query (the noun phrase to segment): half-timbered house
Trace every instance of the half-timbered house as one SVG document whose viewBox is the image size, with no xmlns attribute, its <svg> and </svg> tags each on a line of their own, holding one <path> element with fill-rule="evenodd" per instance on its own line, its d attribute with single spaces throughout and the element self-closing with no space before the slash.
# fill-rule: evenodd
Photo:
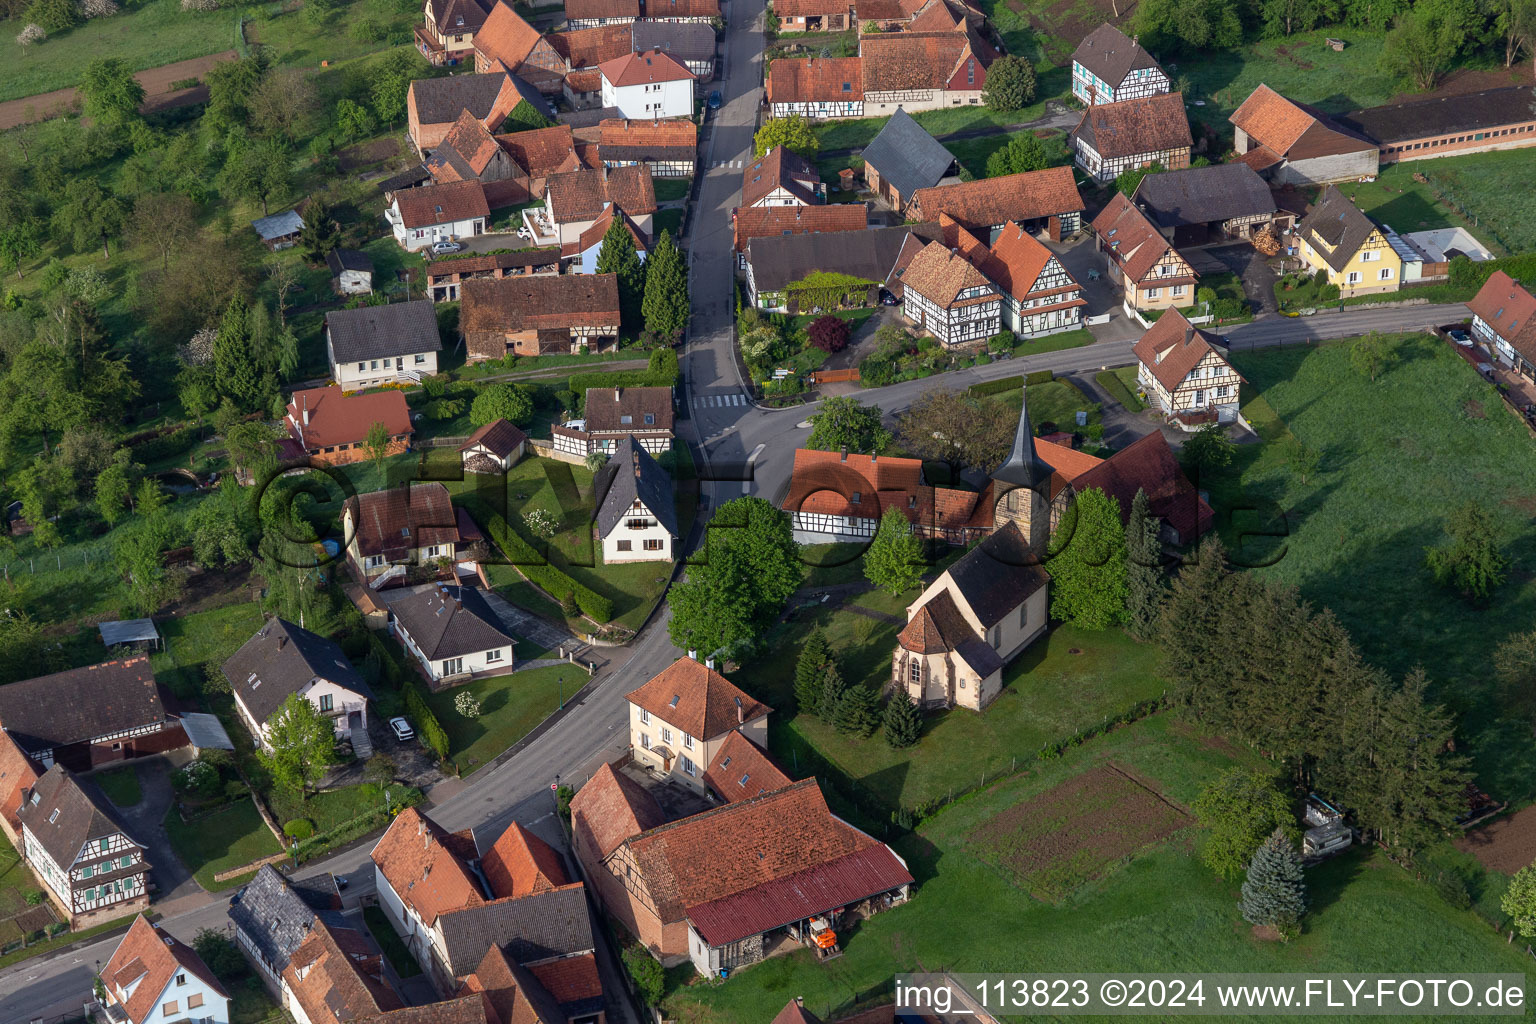
<svg viewBox="0 0 1536 1024">
<path fill-rule="evenodd" d="M 167 712 L 147 655 L 134 656 L 11 683 L 0 688 L 0 726 L 26 755 L 44 768 L 58 763 L 77 771 L 86 771 L 122 760 L 165 752 L 188 744 L 187 735 L 177 719 Z"/>
<path fill-rule="evenodd" d="M 1228 423 L 1238 418 L 1239 389 L 1243 379 L 1223 354 L 1218 336 L 1194 327 L 1178 309 L 1171 309 L 1164 313 L 1139 339 L 1134 348 L 1138 363 L 1137 380 L 1141 388 L 1164 417 L 1189 430 L 1214 422 Z"/>
<path fill-rule="evenodd" d="M 649 120 L 606 119 L 599 124 L 598 156 L 604 167 L 612 168 L 644 163 L 648 166 L 653 177 L 688 177 L 694 174 L 697 152 L 697 126 L 689 119 Z"/>
<path fill-rule="evenodd" d="M 1089 107 L 1069 136 L 1075 163 L 1100 183 L 1109 182 L 1128 170 L 1157 165 L 1168 171 L 1189 167 L 1192 140 L 1181 93 L 1163 93 Z"/>
<path fill-rule="evenodd" d="M 1077 328 L 1081 325 L 1082 310 L 1086 303 L 1080 287 L 1054 253 L 1020 226 L 1010 222 L 1005 224 L 990 246 L 992 261 L 984 266 L 985 271 L 998 287 L 1002 300 L 1002 325 L 1018 336 L 1035 337 Z"/>
<path fill-rule="evenodd" d="M 862 116 L 864 107 L 861 62 L 859 57 L 824 58 L 813 57 L 793 59 L 781 58 L 770 62 L 765 82 L 766 97 L 773 117 L 801 116 L 814 119 L 856 118 Z"/>
<path fill-rule="evenodd" d="M 1132 198 L 1172 243 L 1182 248 L 1251 239 L 1255 233 L 1268 229 L 1282 234 L 1292 226 L 1294 215 L 1279 208 L 1268 185 L 1248 164 L 1234 163 L 1149 174 L 1142 179 Z"/>
<path fill-rule="evenodd" d="M 1111 103 L 1170 92 L 1169 77 L 1152 55 L 1141 46 L 1136 38 L 1128 37 L 1115 26 L 1105 22 L 1083 39 L 1072 58 L 1072 90 L 1074 98 L 1087 105 Z"/>
<path fill-rule="evenodd" d="M 782 146 L 776 146 L 746 166 L 743 175 L 741 191 L 741 207 L 814 205 L 824 203 L 826 190 L 814 166 L 803 158 Z"/>
<path fill-rule="evenodd" d="M 903 313 L 908 320 L 934 336 L 942 345 L 953 346 L 985 340 L 998 332 L 1001 324 L 1001 299 L 997 288 L 964 255 L 941 242 L 931 242 L 917 253 L 900 275 L 903 292 Z"/>
<path fill-rule="evenodd" d="M 1193 302 L 1198 275 L 1185 257 L 1174 248 L 1152 222 L 1125 196 L 1117 192 L 1093 222 L 1097 250 L 1105 254 L 1110 280 L 1122 289 L 1126 308 L 1135 310 L 1156 309 L 1189 305 Z"/>
<path fill-rule="evenodd" d="M 860 56 L 864 98 L 863 116 L 886 116 L 901 108 L 909 112 L 980 104 L 988 69 L 998 55 L 976 27 L 967 25 L 961 31 L 873 33 L 860 36 Z"/>
<path fill-rule="evenodd" d="M 1010 221 L 1032 234 L 1043 234 L 1054 242 L 1073 235 L 1079 230 L 1084 203 L 1077 188 L 1072 168 L 1062 166 L 967 182 L 949 183 L 917 190 L 908 211 L 911 218 L 928 221 L 948 215 L 988 244 Z"/>
<path fill-rule="evenodd" d="M 23 793 L 23 806 L 18 810 L 22 832 L 22 856 L 72 926 L 109 919 L 148 908 L 146 846 L 133 839 L 94 784 L 81 783 L 69 770 L 56 763 Z"/>
<path fill-rule="evenodd" d="M 1471 329 L 1474 336 L 1492 350 L 1503 365 L 1517 369 L 1526 378 L 1536 380 L 1536 296 L 1500 269 L 1492 273 L 1478 293 L 1467 305 L 1472 314 Z"/>
<path fill-rule="evenodd" d="M 469 362 L 502 358 L 510 352 L 521 355 L 570 354 L 600 349 L 617 339 L 620 323 L 617 280 L 614 274 L 578 275 L 540 275 L 468 280 L 460 285 L 461 302 L 460 323 Z"/>
</svg>

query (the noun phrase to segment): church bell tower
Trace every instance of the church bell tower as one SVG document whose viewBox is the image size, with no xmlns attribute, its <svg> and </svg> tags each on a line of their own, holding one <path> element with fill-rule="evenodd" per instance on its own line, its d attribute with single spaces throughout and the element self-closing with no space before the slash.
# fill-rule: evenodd
<svg viewBox="0 0 1536 1024">
<path fill-rule="evenodd" d="M 997 495 L 994 511 L 995 524 L 998 529 L 1010 522 L 1017 523 L 1031 550 L 1043 556 L 1049 539 L 1050 527 L 1049 484 L 1053 469 L 1036 455 L 1027 407 L 1027 387 L 1021 392 L 1021 408 L 1013 447 L 1007 459 L 992 474 Z"/>
</svg>

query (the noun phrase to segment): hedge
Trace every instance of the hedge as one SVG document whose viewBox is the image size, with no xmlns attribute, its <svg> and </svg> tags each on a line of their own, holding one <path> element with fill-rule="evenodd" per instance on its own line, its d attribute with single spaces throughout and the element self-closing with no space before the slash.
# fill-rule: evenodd
<svg viewBox="0 0 1536 1024">
<path fill-rule="evenodd" d="M 613 613 L 612 601 L 575 580 L 558 567 L 548 564 L 530 544 L 509 527 L 501 516 L 493 514 L 487 517 L 485 528 L 487 533 L 524 577 L 550 594 L 559 602 L 568 594 L 572 595 L 578 608 L 583 614 L 597 622 L 604 623 L 612 619 Z"/>
<path fill-rule="evenodd" d="M 403 691 L 405 706 L 415 723 L 416 730 L 426 744 L 442 761 L 449 757 L 449 741 L 440 723 L 428 705 L 418 683 L 414 680 L 407 683 Z"/>
<path fill-rule="evenodd" d="M 1048 383 L 1054 380 L 1054 373 L 1050 370 L 1038 370 L 1022 376 L 1017 375 L 971 385 L 969 391 L 976 396 L 987 396 L 1001 394 L 1027 386 Z"/>
<path fill-rule="evenodd" d="M 1467 290 L 1467 298 L 1472 297 L 1495 271 L 1501 270 L 1518 281 L 1526 282 L 1536 279 L 1536 254 L 1528 254 L 1483 261 L 1473 261 L 1464 256 L 1459 256 L 1450 261 L 1448 282 L 1451 286 Z"/>
<path fill-rule="evenodd" d="M 625 388 L 655 386 L 671 387 L 675 385 L 677 380 L 676 372 L 671 374 L 654 372 L 649 369 L 643 370 L 595 371 L 570 375 L 567 388 L 583 398 L 589 388 Z"/>
</svg>

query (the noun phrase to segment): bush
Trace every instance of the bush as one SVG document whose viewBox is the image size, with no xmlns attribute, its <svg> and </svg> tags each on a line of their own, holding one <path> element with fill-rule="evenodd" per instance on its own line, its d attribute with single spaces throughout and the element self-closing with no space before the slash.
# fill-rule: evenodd
<svg viewBox="0 0 1536 1024">
<path fill-rule="evenodd" d="M 135 461 L 145 464 L 150 464 L 186 454 L 196 446 L 200 439 L 200 425 L 190 424 L 173 431 L 151 438 L 131 447 L 131 451 Z"/>
<path fill-rule="evenodd" d="M 1023 387 L 1026 379 L 1022 376 L 1011 376 L 992 381 L 981 382 L 970 386 L 969 392 L 978 396 L 987 396 L 1005 393 Z"/>
<path fill-rule="evenodd" d="M 308 819 L 296 818 L 285 823 L 283 827 L 284 834 L 293 839 L 302 841 L 314 835 L 314 826 Z"/>
<path fill-rule="evenodd" d="M 455 709 L 464 718 L 472 720 L 478 718 L 481 712 L 481 704 L 469 690 L 462 690 L 455 697 Z"/>
<path fill-rule="evenodd" d="M 1054 373 L 1050 370 L 1038 370 L 1025 375 L 1023 382 L 1025 386 L 1035 386 L 1047 383 L 1051 383 L 1054 379 Z"/>
<path fill-rule="evenodd" d="M 440 723 L 428 705 L 418 683 L 412 680 L 404 688 L 403 696 L 406 708 L 414 723 L 416 732 L 427 746 L 442 760 L 447 760 L 450 748 L 448 738 Z"/>
<path fill-rule="evenodd" d="M 36 906 L 45 902 L 47 897 L 45 893 L 40 890 L 32 890 L 28 891 L 25 897 L 25 902 L 30 906 Z"/>
<path fill-rule="evenodd" d="M 173 789 L 179 793 L 194 796 L 201 799 L 208 799 L 220 793 L 222 786 L 222 779 L 218 768 L 202 759 L 192 761 L 173 774 L 172 779 Z"/>
<path fill-rule="evenodd" d="M 648 372 L 659 379 L 665 378 L 675 382 L 679 375 L 679 361 L 676 351 L 671 348 L 658 348 L 651 352 L 648 362 Z"/>
<path fill-rule="evenodd" d="M 675 365 L 670 375 L 654 373 L 648 369 L 644 371 L 609 371 L 574 374 L 569 378 L 567 389 L 584 398 L 587 390 L 593 388 L 625 388 L 651 386 L 674 386 L 677 380 L 677 373 Z"/>
<path fill-rule="evenodd" d="M 988 338 L 987 349 L 994 354 L 1010 353 L 1016 345 L 1016 338 L 1012 331 L 1006 329 Z"/>
<path fill-rule="evenodd" d="M 524 577 L 553 596 L 571 595 L 579 611 L 596 622 L 607 622 L 612 618 L 613 608 L 610 600 L 573 579 L 557 567 L 547 564 L 531 545 L 508 527 L 505 519 L 498 515 L 491 515 L 484 526 L 486 533 L 502 550 Z"/>
<path fill-rule="evenodd" d="M 840 351 L 846 347 L 852 333 L 847 320 L 828 314 L 819 317 L 810 323 L 807 332 L 809 343 L 814 347 L 829 354 Z"/>
<path fill-rule="evenodd" d="M 626 969 L 635 985 L 637 993 L 646 1006 L 655 1006 L 659 1004 L 664 992 L 664 973 L 660 963 L 643 947 L 638 945 L 630 945 L 623 948 L 622 959 Z"/>
<path fill-rule="evenodd" d="M 232 802 L 240 799 L 248 795 L 248 791 L 243 781 L 236 779 L 231 779 L 224 784 L 224 796 L 226 800 Z"/>
<path fill-rule="evenodd" d="M 375 18 L 365 17 L 357 21 L 351 26 L 350 34 L 356 41 L 364 43 L 374 43 L 382 41 L 387 36 L 387 31 L 382 22 Z"/>
</svg>

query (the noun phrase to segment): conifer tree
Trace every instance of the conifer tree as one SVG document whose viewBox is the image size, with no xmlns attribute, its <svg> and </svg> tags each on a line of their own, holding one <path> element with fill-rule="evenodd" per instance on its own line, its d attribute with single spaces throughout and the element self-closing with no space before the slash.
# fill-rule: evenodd
<svg viewBox="0 0 1536 1024">
<path fill-rule="evenodd" d="M 613 273 L 617 275 L 622 329 L 629 332 L 639 333 L 642 318 L 641 309 L 645 280 L 645 268 L 638 254 L 635 241 L 623 216 L 615 208 L 615 215 L 601 242 L 596 263 L 596 273 L 601 274 Z"/>
<path fill-rule="evenodd" d="M 1306 888 L 1300 854 L 1281 828 L 1277 828 L 1252 856 L 1242 888 L 1240 908 L 1243 918 L 1252 924 L 1280 929 L 1282 933 L 1296 928 L 1306 909 Z"/>
<path fill-rule="evenodd" d="M 1195 560 L 1186 563 L 1173 580 L 1158 620 L 1155 636 L 1163 655 L 1162 675 L 1174 683 L 1173 694 L 1176 700 L 1190 707 L 1196 718 L 1203 718 L 1220 695 L 1225 665 L 1222 634 L 1224 607 L 1222 601 L 1228 577 L 1224 548 L 1213 534 L 1201 546 Z"/>
<path fill-rule="evenodd" d="M 817 715 L 826 670 L 830 660 L 829 648 L 824 633 L 819 625 L 814 627 L 804 643 L 796 667 L 794 683 L 794 692 L 798 710 L 802 713 Z"/>
<path fill-rule="evenodd" d="M 689 320 L 689 294 L 686 268 L 680 251 L 673 242 L 669 232 L 663 231 L 646 265 L 642 305 L 645 329 L 667 339 L 679 339 Z"/>
<path fill-rule="evenodd" d="M 1151 516 L 1149 499 L 1143 489 L 1138 489 L 1132 504 L 1129 521 L 1126 526 L 1127 558 L 1126 629 L 1134 638 L 1145 641 L 1151 638 L 1165 592 L 1162 568 L 1162 553 L 1157 520 Z"/>
<path fill-rule="evenodd" d="M 243 295 L 237 293 L 231 299 L 224 313 L 212 347 L 216 386 L 219 392 L 232 400 L 240 408 L 245 410 L 254 407 L 260 389 L 260 371 L 256 361 L 249 317 L 249 307 Z"/>
<path fill-rule="evenodd" d="M 829 662 L 823 676 L 822 691 L 819 699 L 817 712 L 819 717 L 830 726 L 837 723 L 838 711 L 847 688 L 846 684 L 834 660 Z"/>
<path fill-rule="evenodd" d="M 898 595 L 918 585 L 922 578 L 922 543 L 904 513 L 893 505 L 885 511 L 881 518 L 875 535 L 863 557 L 864 571 L 866 578 L 892 595 Z"/>
<path fill-rule="evenodd" d="M 921 719 L 917 708 L 905 688 L 898 687 L 887 702 L 883 718 L 883 729 L 886 742 L 895 749 L 910 746 L 918 740 L 921 728 Z"/>
<path fill-rule="evenodd" d="M 838 704 L 835 726 L 839 733 L 866 738 L 872 734 L 879 723 L 878 696 L 873 687 L 858 685 L 847 689 Z"/>
</svg>

